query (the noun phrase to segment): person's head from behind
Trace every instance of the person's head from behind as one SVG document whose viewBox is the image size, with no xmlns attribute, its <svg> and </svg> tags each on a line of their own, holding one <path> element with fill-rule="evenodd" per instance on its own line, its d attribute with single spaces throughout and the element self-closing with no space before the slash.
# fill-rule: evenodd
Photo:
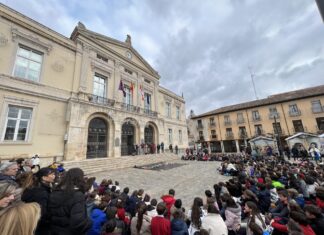
<svg viewBox="0 0 324 235">
<path fill-rule="evenodd" d="M 306 215 L 302 212 L 292 211 L 294 212 L 290 212 L 290 218 L 297 222 L 298 224 L 306 226 L 307 224 L 308 226 L 308 221 Z"/>
<path fill-rule="evenodd" d="M 219 210 L 214 206 L 216 205 L 210 204 L 209 204 L 207 208 L 207 212 L 213 214 L 219 214 Z"/>
<path fill-rule="evenodd" d="M 203 200 L 199 197 L 195 197 L 194 200 L 192 208 L 197 207 L 195 208 L 199 208 L 203 206 Z"/>
<path fill-rule="evenodd" d="M 164 215 L 164 214 L 166 211 L 166 204 L 163 202 L 161 202 L 157 204 L 157 208 L 156 208 L 158 215 Z"/>
<path fill-rule="evenodd" d="M 116 218 L 117 210 L 117 208 L 115 207 L 108 207 L 106 211 L 106 216 L 108 220 Z"/>
<path fill-rule="evenodd" d="M 237 205 L 232 197 L 227 193 L 226 193 L 221 196 L 221 200 L 224 204 L 225 202 L 227 207 L 232 207 L 236 208 L 237 206 Z"/>
<path fill-rule="evenodd" d="M 180 199 L 176 199 L 174 205 L 177 209 L 181 209 L 182 205 L 182 200 Z"/>
<path fill-rule="evenodd" d="M 7 181 L 0 181 L 0 210 L 8 206 L 13 202 L 15 198 L 16 186 L 15 184 Z"/>
<path fill-rule="evenodd" d="M 33 234 L 39 220 L 41 211 L 40 206 L 36 203 L 19 203 L 11 207 L 8 207 L 2 216 L 0 216 L 0 234 L 13 235 L 28 235 Z"/>
<path fill-rule="evenodd" d="M 169 195 L 175 196 L 175 190 L 173 189 L 169 189 Z"/>
<path fill-rule="evenodd" d="M 207 198 L 212 197 L 212 192 L 209 190 L 205 190 L 205 193 L 206 197 L 209 197 Z"/>
<path fill-rule="evenodd" d="M 157 199 L 153 198 L 152 200 L 151 198 L 150 204 L 151 206 L 156 207 L 157 205 Z"/>
<path fill-rule="evenodd" d="M 175 210 L 172 215 L 174 219 L 179 219 L 183 218 L 183 214 L 182 210 Z"/>
<path fill-rule="evenodd" d="M 16 176 L 18 171 L 18 166 L 16 162 L 5 162 L 0 165 L 0 174 L 1 174 L 9 176 Z"/>
<path fill-rule="evenodd" d="M 115 219 L 111 219 L 109 220 L 105 223 L 103 227 L 104 227 L 102 233 L 100 234 L 113 233 L 116 228 L 117 224 L 116 220 Z"/>
<path fill-rule="evenodd" d="M 313 219 L 320 218 L 322 216 L 321 209 L 318 207 L 314 205 L 306 205 L 304 208 L 304 209 L 307 219 Z"/>
<path fill-rule="evenodd" d="M 288 224 L 287 222 L 287 226 L 289 234 L 293 234 L 291 233 L 295 232 L 303 234 L 302 230 L 300 226 L 297 222 L 292 219 L 289 219 Z"/>
<path fill-rule="evenodd" d="M 78 168 L 72 168 L 67 171 L 60 184 L 60 188 L 64 190 L 65 191 L 74 191 L 76 188 L 82 192 L 85 192 L 85 184 L 84 173 L 82 169 Z"/>
<path fill-rule="evenodd" d="M 125 194 L 128 194 L 129 192 L 129 188 L 127 187 L 126 186 L 123 190 L 124 195 Z"/>
</svg>

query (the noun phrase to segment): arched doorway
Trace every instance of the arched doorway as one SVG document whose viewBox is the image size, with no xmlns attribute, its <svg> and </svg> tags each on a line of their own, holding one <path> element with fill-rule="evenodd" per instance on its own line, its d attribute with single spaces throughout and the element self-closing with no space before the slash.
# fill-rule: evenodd
<svg viewBox="0 0 324 235">
<path fill-rule="evenodd" d="M 130 122 L 126 122 L 122 125 L 121 144 L 121 156 L 130 155 L 134 154 L 136 150 L 135 149 L 134 144 L 135 146 L 135 126 Z"/>
<path fill-rule="evenodd" d="M 104 119 L 100 118 L 95 118 L 90 121 L 88 129 L 87 153 L 87 158 L 102 158 L 107 156 L 107 134 L 108 130 L 107 125 Z"/>
</svg>

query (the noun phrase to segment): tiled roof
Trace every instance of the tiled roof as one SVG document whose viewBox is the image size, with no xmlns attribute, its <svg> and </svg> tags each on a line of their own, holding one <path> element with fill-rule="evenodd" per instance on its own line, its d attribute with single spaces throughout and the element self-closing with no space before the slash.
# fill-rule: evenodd
<svg viewBox="0 0 324 235">
<path fill-rule="evenodd" d="M 278 94 L 272 95 L 267 98 L 251 101 L 233 105 L 222 107 L 209 112 L 208 112 L 192 117 L 194 119 L 212 115 L 225 113 L 228 112 L 247 109 L 256 107 L 269 105 L 277 103 L 285 102 L 298 99 L 322 95 L 324 95 L 324 85 L 313 87 L 292 91 Z"/>
</svg>

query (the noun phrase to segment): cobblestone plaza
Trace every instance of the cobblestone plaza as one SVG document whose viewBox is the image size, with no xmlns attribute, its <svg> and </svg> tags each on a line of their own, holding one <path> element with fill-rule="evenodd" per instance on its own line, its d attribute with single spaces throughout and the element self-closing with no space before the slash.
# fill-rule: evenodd
<svg viewBox="0 0 324 235">
<path fill-rule="evenodd" d="M 97 182 L 100 182 L 104 178 L 112 179 L 114 181 L 119 181 L 121 190 L 126 186 L 130 188 L 130 195 L 133 190 L 142 188 L 148 194 L 153 198 L 159 199 L 162 195 L 167 194 L 169 189 L 173 188 L 176 193 L 175 198 L 181 199 L 186 210 L 190 208 L 194 198 L 198 196 L 204 198 L 204 191 L 209 188 L 213 193 L 213 186 L 214 184 L 224 180 L 228 180 L 228 177 L 223 176 L 218 173 L 217 169 L 220 165 L 220 162 L 208 162 L 186 161 L 179 160 L 174 162 L 177 163 L 186 164 L 181 166 L 167 170 L 147 170 L 135 168 L 118 169 L 107 172 L 95 173 L 90 176 L 97 176 Z"/>
</svg>

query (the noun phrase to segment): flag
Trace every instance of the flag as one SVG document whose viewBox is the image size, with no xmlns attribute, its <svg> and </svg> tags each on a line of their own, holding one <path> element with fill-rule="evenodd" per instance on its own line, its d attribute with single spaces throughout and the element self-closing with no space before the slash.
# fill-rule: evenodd
<svg viewBox="0 0 324 235">
<path fill-rule="evenodd" d="M 130 90 L 133 96 L 134 89 L 134 86 L 132 82 L 131 83 Z"/>
<path fill-rule="evenodd" d="M 123 92 L 123 96 L 126 97 L 126 91 L 124 90 L 124 86 L 122 80 L 120 80 L 120 82 L 118 90 L 121 90 Z"/>
<path fill-rule="evenodd" d="M 143 102 L 144 100 L 144 92 L 141 84 L 140 87 L 140 92 Z"/>
<path fill-rule="evenodd" d="M 150 97 L 147 93 L 147 97 L 146 95 L 147 99 L 147 104 L 150 104 Z"/>
</svg>

